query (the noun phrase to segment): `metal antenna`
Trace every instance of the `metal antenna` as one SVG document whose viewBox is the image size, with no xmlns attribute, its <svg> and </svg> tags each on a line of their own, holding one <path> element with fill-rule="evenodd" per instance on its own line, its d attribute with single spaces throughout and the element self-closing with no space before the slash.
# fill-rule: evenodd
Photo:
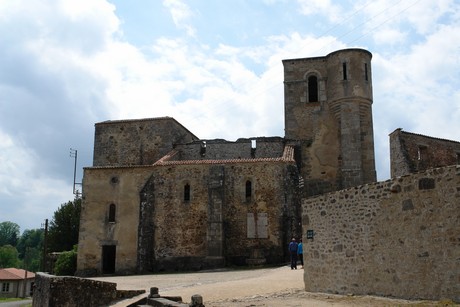
<svg viewBox="0 0 460 307">
<path fill-rule="evenodd" d="M 80 183 L 76 183 L 76 169 L 77 163 L 78 151 L 75 149 L 70 148 L 70 157 L 73 157 L 74 159 L 74 170 L 73 187 L 73 194 L 74 194 L 76 199 L 78 199 L 80 194 L 78 190 L 77 191 L 75 187 L 77 184 L 80 185 L 82 184 Z"/>
</svg>

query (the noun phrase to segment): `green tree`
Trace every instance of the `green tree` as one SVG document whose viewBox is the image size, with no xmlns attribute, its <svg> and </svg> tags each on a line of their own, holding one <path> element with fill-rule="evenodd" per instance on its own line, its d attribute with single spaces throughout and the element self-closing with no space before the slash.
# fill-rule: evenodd
<svg viewBox="0 0 460 307">
<path fill-rule="evenodd" d="M 16 246 L 20 233 L 20 228 L 18 224 L 9 221 L 5 221 L 5 222 L 0 223 L 0 246 L 7 245 Z"/>
<path fill-rule="evenodd" d="M 25 230 L 19 239 L 16 247 L 18 251 L 19 255 L 19 259 L 23 261 L 22 268 L 26 269 L 29 271 L 36 272 L 40 270 L 40 266 L 43 252 L 44 229 L 32 229 L 30 230 Z"/>
<path fill-rule="evenodd" d="M 5 245 L 0 247 L 0 268 L 6 268 L 17 267 L 21 264 L 18 258 L 18 252 L 14 246 L 9 245 Z"/>
<path fill-rule="evenodd" d="M 77 264 L 77 246 L 75 245 L 73 249 L 74 250 L 62 252 L 58 257 L 54 267 L 54 274 L 57 275 L 74 275 L 76 270 Z"/>
<path fill-rule="evenodd" d="M 42 249 L 44 237 L 44 230 L 42 229 L 30 229 L 32 230 L 26 229 L 20 237 L 16 246 L 17 249 L 19 253 L 19 257 L 20 259 L 24 259 L 25 253 L 27 248 L 31 249 L 32 248 L 40 250 Z"/>
<path fill-rule="evenodd" d="M 59 209 L 54 212 L 53 219 L 50 221 L 48 233 L 48 251 L 55 252 L 67 251 L 72 250 L 73 246 L 78 243 L 78 238 L 80 217 L 81 205 L 81 198 L 76 200 L 67 202 L 66 204 L 62 204 Z"/>
<path fill-rule="evenodd" d="M 22 261 L 22 268 L 32 272 L 36 272 L 40 270 L 42 255 L 43 250 L 42 249 L 34 248 L 27 248 L 24 257 Z"/>
</svg>

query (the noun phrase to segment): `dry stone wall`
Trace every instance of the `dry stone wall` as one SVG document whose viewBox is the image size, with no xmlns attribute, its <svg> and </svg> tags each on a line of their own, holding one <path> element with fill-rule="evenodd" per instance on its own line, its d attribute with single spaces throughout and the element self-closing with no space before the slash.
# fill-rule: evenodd
<svg viewBox="0 0 460 307">
<path fill-rule="evenodd" d="M 367 294 L 398 297 L 410 299 L 440 299 L 447 298 L 460 302 L 460 165 L 431 169 L 421 173 L 400 177 L 387 181 L 364 185 L 303 200 L 302 214 L 305 269 L 304 278 L 306 290 L 316 292 Z M 313 235 L 312 239 L 307 239 L 307 235 Z"/>
<path fill-rule="evenodd" d="M 55 276 L 40 272 L 36 274 L 35 283 L 35 287 L 32 307 L 67 307 L 82 306 L 89 307 L 108 306 L 117 300 L 129 298 L 145 293 L 145 290 L 116 290 L 117 283 L 99 281 L 74 277 L 68 276 Z"/>
</svg>

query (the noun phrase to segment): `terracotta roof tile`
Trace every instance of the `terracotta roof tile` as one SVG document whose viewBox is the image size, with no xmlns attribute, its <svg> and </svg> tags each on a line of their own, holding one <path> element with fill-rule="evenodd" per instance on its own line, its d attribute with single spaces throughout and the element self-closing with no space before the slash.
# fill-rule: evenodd
<svg viewBox="0 0 460 307">
<path fill-rule="evenodd" d="M 153 164 L 155 166 L 164 165 L 183 165 L 206 164 L 219 164 L 242 163 L 269 162 L 295 162 L 294 157 L 294 147 L 287 145 L 289 146 L 285 146 L 283 154 L 281 157 L 271 158 L 264 158 L 242 159 L 227 159 L 219 160 L 215 159 L 211 160 L 175 160 L 171 161 L 170 159 L 174 157 L 178 152 L 177 150 L 174 150 L 169 153 Z"/>
<path fill-rule="evenodd" d="M 25 270 L 21 269 L 11 268 L 6 268 L 4 269 L 0 269 L 0 280 L 20 280 L 24 279 L 25 275 Z M 33 272 L 27 271 L 27 279 L 34 278 L 35 278 L 35 274 Z"/>
</svg>

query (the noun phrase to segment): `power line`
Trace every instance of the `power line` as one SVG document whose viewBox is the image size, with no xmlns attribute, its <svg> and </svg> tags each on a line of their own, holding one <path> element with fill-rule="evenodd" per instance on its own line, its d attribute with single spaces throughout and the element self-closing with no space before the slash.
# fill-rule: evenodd
<svg viewBox="0 0 460 307">
<path fill-rule="evenodd" d="M 374 15 L 352 28 L 352 29 L 337 37 L 332 41 L 320 47 L 314 51 L 308 54 L 315 54 L 326 47 L 331 45 L 334 42 L 345 37 L 354 32 L 381 15 L 398 5 L 403 1 L 399 0 L 388 6 Z M 365 33 L 349 41 L 347 44 L 348 45 L 357 41 L 373 32 L 384 24 L 395 18 L 411 8 L 422 0 L 418 0 L 416 1 L 385 20 Z M 369 0 L 368 2 L 345 18 L 339 23 L 322 32 L 319 37 L 323 36 L 349 21 L 353 17 L 375 2 Z M 254 97 L 263 93 L 270 91 L 279 85 L 279 83 L 273 83 L 272 85 L 264 86 L 257 86 L 247 92 L 249 93 L 249 98 Z M 212 105 L 213 110 L 215 110 L 215 114 L 223 114 L 230 109 L 230 102 L 235 100 L 227 99 Z M 265 75 L 269 74 L 279 68 L 278 64 L 267 71 Z M 197 119 L 208 113 L 200 112 L 191 118 Z M 308 45 L 304 45 L 296 51 L 297 53 L 304 49 Z M 273 77 L 269 77 L 266 81 L 276 78 L 275 76 Z M 227 107 L 221 108 L 224 103 Z M 220 108 L 219 112 L 215 109 Z"/>
</svg>

